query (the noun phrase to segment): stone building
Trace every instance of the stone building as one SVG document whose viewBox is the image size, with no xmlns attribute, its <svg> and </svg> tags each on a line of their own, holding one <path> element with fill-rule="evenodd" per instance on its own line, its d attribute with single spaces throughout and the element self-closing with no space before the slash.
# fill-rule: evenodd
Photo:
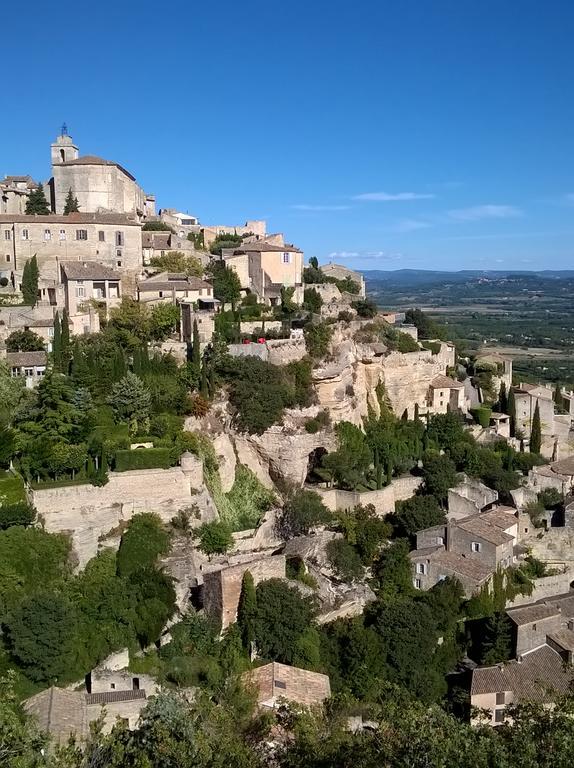
<svg viewBox="0 0 574 768">
<path fill-rule="evenodd" d="M 142 259 L 141 242 L 141 225 L 123 214 L 102 214 L 74 213 L 67 216 L 59 215 L 35 216 L 0 214 L 0 271 L 10 270 L 18 289 L 25 262 L 36 255 L 42 279 L 54 282 L 53 294 L 60 279 L 60 266 L 66 261 L 96 261 L 125 273 L 136 274 L 140 272 Z"/>
<path fill-rule="evenodd" d="M 258 667 L 245 673 L 242 678 L 246 684 L 254 685 L 257 691 L 257 704 L 263 708 L 276 708 L 283 700 L 305 706 L 320 705 L 331 696 L 329 676 L 276 662 L 271 663 Z"/>
<path fill-rule="evenodd" d="M 27 175 L 23 176 L 6 176 L 0 182 L 0 214 L 25 214 L 27 202 L 31 191 L 38 188 L 38 183 L 33 180 L 31 176 Z"/>
<path fill-rule="evenodd" d="M 362 299 L 366 296 L 366 292 L 364 276 L 360 273 L 342 265 L 330 263 L 321 266 L 321 270 L 327 277 L 331 277 L 340 280 L 344 280 L 348 278 L 359 285 L 359 295 Z"/>
<path fill-rule="evenodd" d="M 494 491 L 477 479 L 462 475 L 462 480 L 458 485 L 448 490 L 448 519 L 462 519 L 478 513 L 495 504 L 498 500 L 498 492 Z"/>
<path fill-rule="evenodd" d="M 219 302 L 213 297 L 213 286 L 200 278 L 180 273 L 173 273 L 163 272 L 138 282 L 137 292 L 139 301 L 150 305 L 169 302 L 174 303 L 185 299 L 201 309 L 214 309 Z"/>
<path fill-rule="evenodd" d="M 105 307 L 107 316 L 110 309 L 119 306 L 121 299 L 121 274 L 107 266 L 94 262 L 65 262 L 61 268 L 62 279 L 65 295 L 65 305 L 71 320 L 79 315 L 86 316 L 85 306 L 92 300 Z M 74 326 L 74 333 L 83 332 L 89 333 L 91 328 L 78 329 Z"/>
<path fill-rule="evenodd" d="M 254 241 L 243 244 L 240 248 L 222 250 L 222 257 L 227 266 L 235 270 L 240 280 L 242 289 L 255 293 L 261 302 L 273 305 L 280 304 L 282 286 L 295 289 L 293 300 L 301 304 L 303 299 L 303 285 L 302 278 L 304 253 L 293 245 L 275 245 L 266 241 Z"/>
<path fill-rule="evenodd" d="M 52 211 L 57 214 L 63 214 L 66 197 L 70 189 L 78 201 L 80 213 L 91 213 L 105 211 L 126 214 L 139 221 L 155 214 L 155 198 L 145 193 L 136 182 L 135 177 L 119 164 L 93 155 L 80 156 L 78 147 L 64 129 L 51 146 L 52 177 L 50 184 Z"/>
<path fill-rule="evenodd" d="M 152 259 L 163 256 L 171 252 L 180 252 L 187 256 L 196 258 L 201 262 L 208 262 L 208 255 L 200 251 L 196 251 L 192 243 L 188 240 L 186 236 L 182 237 L 167 231 L 152 231 L 142 230 L 142 253 L 144 265 L 149 265 Z"/>
<path fill-rule="evenodd" d="M 530 435 L 532 423 L 537 404 L 539 408 L 541 426 L 542 435 L 553 435 L 555 431 L 553 391 L 549 388 L 541 386 L 524 383 L 514 389 L 516 412 L 516 428 L 521 430 L 526 436 Z"/>
<path fill-rule="evenodd" d="M 24 377 L 26 388 L 32 388 L 36 386 L 45 374 L 47 366 L 47 355 L 45 351 L 33 351 L 31 352 L 7 352 L 4 360 L 10 372 L 12 377 Z"/>
<path fill-rule="evenodd" d="M 434 413 L 443 414 L 449 412 L 466 412 L 467 408 L 465 395 L 464 384 L 449 377 L 441 374 L 435 377 L 430 383 L 428 405 L 430 412 Z"/>
</svg>

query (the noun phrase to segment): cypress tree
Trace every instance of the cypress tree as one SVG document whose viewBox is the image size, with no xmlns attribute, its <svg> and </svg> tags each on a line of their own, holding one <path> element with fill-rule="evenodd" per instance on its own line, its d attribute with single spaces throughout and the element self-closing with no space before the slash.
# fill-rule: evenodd
<svg viewBox="0 0 574 768">
<path fill-rule="evenodd" d="M 77 198 L 74 195 L 71 187 L 70 187 L 65 200 L 65 204 L 63 212 L 64 215 L 69 215 L 70 213 L 79 212 L 79 206 Z"/>
<path fill-rule="evenodd" d="M 530 444 L 530 452 L 538 454 L 540 453 L 542 440 L 541 431 L 541 425 L 539 405 L 537 400 L 531 427 Z"/>
<path fill-rule="evenodd" d="M 62 314 L 61 327 L 61 357 L 62 373 L 68 373 L 71 351 L 70 346 L 69 317 L 65 307 Z"/>
<path fill-rule="evenodd" d="M 61 372 L 62 368 L 62 342 L 61 325 L 58 312 L 56 312 L 54 319 L 54 331 L 52 347 L 53 363 L 54 371 Z"/>
<path fill-rule="evenodd" d="M 414 413 L 414 419 L 415 421 L 419 419 L 419 406 L 418 401 L 416 404 L 415 402 Z"/>
<path fill-rule="evenodd" d="M 508 409 L 510 432 L 510 437 L 515 437 L 516 431 L 516 407 L 514 391 L 511 386 L 508 398 Z"/>
<path fill-rule="evenodd" d="M 21 287 L 22 291 L 24 304 L 34 307 L 36 305 L 38 296 L 38 285 L 39 273 L 36 256 L 34 255 L 31 260 L 26 261 L 23 271 Z"/>
<path fill-rule="evenodd" d="M 560 382 L 558 380 L 555 385 L 554 396 L 554 402 L 558 409 L 563 409 L 563 400 L 561 390 Z"/>
<path fill-rule="evenodd" d="M 200 393 L 205 399 L 209 399 L 209 389 L 207 373 L 207 366 L 204 364 L 201 369 L 200 388 Z"/>
<path fill-rule="evenodd" d="M 238 606 L 237 621 L 240 629 L 243 645 L 249 651 L 255 639 L 255 622 L 257 611 L 257 603 L 256 592 L 253 577 L 248 569 L 243 575 L 241 591 Z"/>
<path fill-rule="evenodd" d="M 42 184 L 39 184 L 37 189 L 31 191 L 27 201 L 25 211 L 26 215 L 50 215 L 50 210 L 45 195 Z"/>
<path fill-rule="evenodd" d="M 192 348 L 191 359 L 193 375 L 196 377 L 196 386 L 200 379 L 201 367 L 201 357 L 199 333 L 197 321 L 195 319 L 193 323 Z"/>
<path fill-rule="evenodd" d="M 509 403 L 508 399 L 505 382 L 503 381 L 500 387 L 498 400 L 499 412 L 507 414 L 508 412 Z"/>
</svg>

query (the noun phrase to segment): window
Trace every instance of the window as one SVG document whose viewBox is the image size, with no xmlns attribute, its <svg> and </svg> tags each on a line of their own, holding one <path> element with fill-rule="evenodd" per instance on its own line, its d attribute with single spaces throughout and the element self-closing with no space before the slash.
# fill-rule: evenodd
<svg viewBox="0 0 574 768">
<path fill-rule="evenodd" d="M 103 231 L 99 231 L 98 234 L 98 238 L 99 242 L 105 242 L 105 232 Z"/>
<path fill-rule="evenodd" d="M 497 692 L 496 695 L 496 705 L 504 705 L 505 703 L 505 692 Z"/>
<path fill-rule="evenodd" d="M 88 239 L 88 235 L 87 230 L 80 229 L 82 230 L 76 230 L 76 240 L 84 240 L 84 241 Z"/>
<path fill-rule="evenodd" d="M 115 690 L 115 683 L 111 682 L 110 684 L 110 688 L 111 690 Z"/>
<path fill-rule="evenodd" d="M 121 260 L 117 260 L 116 264 L 117 266 L 118 267 L 122 267 L 122 262 Z"/>
<path fill-rule="evenodd" d="M 54 336 L 54 328 L 52 327 L 50 328 L 48 328 L 48 336 L 49 338 L 53 338 Z"/>
<path fill-rule="evenodd" d="M 286 682 L 279 680 L 275 680 L 274 683 L 275 687 L 278 688 L 285 690 L 286 690 Z"/>
<path fill-rule="evenodd" d="M 116 246 L 123 246 L 124 244 L 124 236 L 123 232 L 117 230 L 115 238 L 116 242 Z"/>
<path fill-rule="evenodd" d="M 85 287 L 82 285 L 77 285 L 76 288 L 76 297 L 80 298 L 84 298 L 85 296 Z"/>
<path fill-rule="evenodd" d="M 11 260 L 10 254 L 6 254 L 6 262 L 10 262 Z"/>
<path fill-rule="evenodd" d="M 417 578 L 415 578 L 413 583 L 415 588 L 417 589 L 421 589 L 422 583 L 421 579 Z"/>
<path fill-rule="evenodd" d="M 30 378 L 34 376 L 34 369 L 30 367 L 26 367 L 22 370 L 24 370 L 24 376 Z"/>
<path fill-rule="evenodd" d="M 159 291 L 158 294 L 159 298 L 163 298 L 163 291 Z"/>
<path fill-rule="evenodd" d="M 5 230 L 4 233 L 4 237 L 6 241 L 10 241 L 11 239 L 11 231 L 9 230 Z"/>
<path fill-rule="evenodd" d="M 426 567 L 424 563 L 417 563 L 416 568 L 416 569 L 417 574 L 423 574 L 423 576 L 426 572 Z"/>
<path fill-rule="evenodd" d="M 22 239 L 24 240 L 28 240 L 29 238 L 29 230 L 27 229 L 23 229 L 21 235 Z"/>
<path fill-rule="evenodd" d="M 471 547 L 472 551 L 477 553 L 481 552 L 482 546 L 480 542 L 472 542 Z"/>
<path fill-rule="evenodd" d="M 537 629 L 537 625 L 535 622 L 532 626 L 532 629 L 535 633 Z"/>
<path fill-rule="evenodd" d="M 445 542 L 443 536 L 437 536 L 436 539 L 436 544 L 440 546 L 443 546 Z"/>
<path fill-rule="evenodd" d="M 44 240 L 46 241 L 50 241 L 51 239 L 51 230 L 49 229 L 45 229 L 44 232 Z"/>
<path fill-rule="evenodd" d="M 289 252 L 284 252 L 283 255 L 283 263 L 288 264 L 289 264 L 291 260 L 291 256 Z"/>
<path fill-rule="evenodd" d="M 65 241 L 66 239 L 66 232 L 64 229 L 60 229 L 59 232 L 59 240 L 61 241 Z"/>
<path fill-rule="evenodd" d="M 495 711 L 495 723 L 503 723 L 505 718 L 504 713 L 504 709 L 498 709 L 496 710 Z"/>
</svg>

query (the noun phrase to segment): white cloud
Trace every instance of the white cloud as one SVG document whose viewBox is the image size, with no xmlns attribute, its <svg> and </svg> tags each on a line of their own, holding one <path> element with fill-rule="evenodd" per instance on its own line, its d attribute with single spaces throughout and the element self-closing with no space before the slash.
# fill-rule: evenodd
<svg viewBox="0 0 574 768">
<path fill-rule="evenodd" d="M 502 219 L 515 218 L 523 216 L 523 212 L 517 207 L 508 205 L 498 205 L 486 204 L 459 209 L 455 209 L 448 211 L 448 215 L 452 218 L 463 221 L 475 221 L 485 219 Z"/>
<path fill-rule="evenodd" d="M 423 221 L 416 219 L 404 219 L 399 221 L 394 228 L 395 231 L 403 233 L 411 232 L 419 230 L 428 228 L 432 226 L 429 222 Z"/>
<path fill-rule="evenodd" d="M 380 250 L 376 251 L 362 250 L 360 251 L 336 251 L 328 254 L 328 259 L 336 261 L 345 261 L 350 260 L 360 262 L 396 261 L 403 259 L 403 254 L 399 252 L 389 252 Z"/>
<path fill-rule="evenodd" d="M 299 204 L 289 206 L 294 210 L 312 212 L 316 212 L 339 211 L 347 210 L 351 207 L 347 205 L 321 205 Z"/>
<path fill-rule="evenodd" d="M 354 200 L 365 201 L 380 201 L 384 202 L 395 201 L 406 201 L 426 199 L 434 199 L 436 195 L 428 193 L 402 192 L 398 193 L 376 192 L 369 193 L 364 193 L 353 197 Z"/>
</svg>

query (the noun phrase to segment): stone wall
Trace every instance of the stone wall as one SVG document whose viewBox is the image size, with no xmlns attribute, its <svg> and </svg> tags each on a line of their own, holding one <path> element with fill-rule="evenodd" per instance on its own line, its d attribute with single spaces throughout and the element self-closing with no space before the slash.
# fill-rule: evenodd
<svg viewBox="0 0 574 768">
<path fill-rule="evenodd" d="M 105 535 L 127 521 L 138 512 L 156 512 L 166 523 L 181 509 L 197 503 L 205 519 L 212 519 L 216 514 L 213 504 L 204 490 L 202 494 L 193 494 L 191 489 L 198 489 L 202 483 L 202 475 L 196 461 L 192 461 L 195 472 L 186 472 L 181 468 L 138 470 L 119 473 L 110 473 L 108 484 L 99 488 L 88 484 L 29 491 L 29 496 L 48 532 L 71 532 L 73 547 L 81 567 L 92 557 L 96 555 L 99 547 L 112 545 L 118 541 L 105 539 Z"/>
<path fill-rule="evenodd" d="M 256 584 L 270 578 L 285 578 L 285 557 L 281 555 L 275 555 L 221 569 L 204 574 L 203 601 L 205 612 L 220 622 L 222 631 L 236 620 L 237 612 L 243 577 L 244 573 L 249 570 Z"/>
<path fill-rule="evenodd" d="M 275 340 L 268 340 L 266 344 L 268 351 L 268 359 L 270 363 L 277 365 L 286 365 L 291 362 L 300 361 L 306 354 L 306 348 L 304 339 L 277 339 Z"/>
<path fill-rule="evenodd" d="M 370 504 L 374 506 L 377 514 L 383 516 L 395 511 L 395 501 L 405 500 L 412 497 L 422 482 L 422 478 L 414 477 L 410 475 L 394 479 L 390 485 L 378 490 L 360 493 L 356 491 L 347 491 L 333 488 L 325 489 L 313 487 L 321 496 L 325 505 L 332 511 L 351 509 L 359 504 L 366 505 Z"/>
<path fill-rule="evenodd" d="M 535 602 L 547 598 L 553 597 L 560 594 L 564 594 L 570 591 L 570 586 L 574 578 L 574 569 L 572 567 L 562 573 L 543 577 L 534 580 L 534 588 L 531 595 L 519 595 L 512 601 L 507 604 L 506 608 L 508 609 Z"/>
</svg>

